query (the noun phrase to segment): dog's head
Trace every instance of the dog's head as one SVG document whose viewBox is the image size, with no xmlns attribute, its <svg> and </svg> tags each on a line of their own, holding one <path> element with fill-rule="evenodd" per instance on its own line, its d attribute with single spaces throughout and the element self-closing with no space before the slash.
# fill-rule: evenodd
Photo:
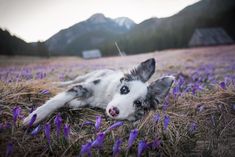
<svg viewBox="0 0 235 157">
<path fill-rule="evenodd" d="M 120 79 L 120 83 L 118 86 L 117 91 L 113 98 L 106 108 L 106 112 L 111 118 L 116 119 L 125 119 L 133 121 L 140 119 L 145 113 L 145 112 L 155 108 L 158 104 L 163 102 L 164 99 L 168 93 L 174 81 L 174 77 L 170 76 L 164 77 L 157 80 L 148 85 L 145 83 L 148 81 L 155 71 L 155 59 L 149 59 L 139 64 L 136 68 L 135 68 L 128 73 L 124 75 L 124 77 Z"/>
</svg>

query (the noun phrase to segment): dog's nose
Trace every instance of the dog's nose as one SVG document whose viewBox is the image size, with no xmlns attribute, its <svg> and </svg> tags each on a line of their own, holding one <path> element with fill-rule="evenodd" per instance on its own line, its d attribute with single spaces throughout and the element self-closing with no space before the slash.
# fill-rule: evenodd
<svg viewBox="0 0 235 157">
<path fill-rule="evenodd" d="M 108 112 L 109 112 L 109 114 L 113 117 L 114 117 L 118 116 L 119 112 L 119 109 L 116 107 L 111 107 Z"/>
</svg>

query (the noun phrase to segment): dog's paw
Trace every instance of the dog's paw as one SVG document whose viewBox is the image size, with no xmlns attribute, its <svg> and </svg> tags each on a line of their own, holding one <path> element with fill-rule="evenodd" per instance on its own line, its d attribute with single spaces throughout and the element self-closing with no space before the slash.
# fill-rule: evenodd
<svg viewBox="0 0 235 157">
<path fill-rule="evenodd" d="M 23 121 L 23 126 L 28 126 L 32 118 L 36 113 L 36 116 L 37 114 L 36 119 L 33 124 L 34 125 L 35 125 L 44 119 L 45 119 L 48 114 L 48 112 L 46 111 L 41 110 L 43 109 L 38 109 L 28 115 Z"/>
<path fill-rule="evenodd" d="M 23 126 L 28 126 L 33 115 L 32 114 L 32 113 L 26 117 L 23 121 Z M 35 119 L 35 121 L 36 121 L 36 120 Z M 35 122 L 34 121 L 34 123 L 35 123 Z"/>
</svg>

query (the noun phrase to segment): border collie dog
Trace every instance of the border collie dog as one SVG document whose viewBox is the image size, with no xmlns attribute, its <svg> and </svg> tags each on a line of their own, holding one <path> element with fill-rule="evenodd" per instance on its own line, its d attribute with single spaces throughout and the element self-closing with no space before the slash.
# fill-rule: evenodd
<svg viewBox="0 0 235 157">
<path fill-rule="evenodd" d="M 94 71 L 83 76 L 79 76 L 75 79 L 71 81 L 64 82 L 60 82 L 59 86 L 67 87 L 65 91 L 60 93 L 53 97 L 44 104 L 39 107 L 25 118 L 23 124 L 28 125 L 33 115 L 37 113 L 35 124 L 41 121 L 58 109 L 62 107 L 80 108 L 85 107 L 97 107 L 106 110 L 106 114 L 110 117 L 114 119 L 127 120 L 131 121 L 135 121 L 141 118 L 145 113 L 151 109 L 155 109 L 164 99 L 168 93 L 174 81 L 174 77 L 170 76 L 163 77 L 154 81 L 149 84 L 145 83 L 148 81 L 155 71 L 155 59 L 151 58 L 139 64 L 137 67 L 133 68 L 130 72 L 126 73 L 119 71 L 107 70 L 109 69 Z"/>
</svg>

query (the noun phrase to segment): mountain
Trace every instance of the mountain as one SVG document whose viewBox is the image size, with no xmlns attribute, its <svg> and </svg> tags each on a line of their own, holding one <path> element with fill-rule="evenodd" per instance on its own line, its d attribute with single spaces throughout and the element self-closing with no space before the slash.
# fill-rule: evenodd
<svg viewBox="0 0 235 157">
<path fill-rule="evenodd" d="M 125 19 L 123 23 L 117 23 L 117 21 L 111 19 L 106 17 L 102 14 L 95 14 L 85 21 L 80 22 L 66 29 L 62 30 L 54 35 L 46 41 L 46 44 L 52 53 L 57 55 L 62 54 L 71 55 L 80 54 L 84 50 L 96 48 L 100 48 L 104 43 L 113 43 L 120 38 L 120 36 L 129 31 L 129 29 L 133 26 L 133 22 L 129 19 Z"/>
<path fill-rule="evenodd" d="M 120 17 L 113 20 L 120 26 L 123 27 L 125 27 L 130 30 L 132 28 L 137 24 L 135 22 L 129 18 L 125 17 Z"/>
<path fill-rule="evenodd" d="M 217 27 L 221 27 L 235 40 L 235 21 L 233 20 L 235 16 L 235 1 L 231 0 L 202 0 L 194 4 L 185 8 L 171 17 L 163 18 L 151 18 L 144 21 L 139 24 L 135 24 L 131 19 L 124 17 L 113 19 L 105 17 L 103 14 L 95 14 L 85 21 L 83 21 L 61 31 L 54 35 L 46 41 L 46 45 L 48 46 L 50 51 L 54 54 L 71 55 L 81 55 L 82 50 L 91 49 L 100 49 L 104 55 L 116 55 L 117 50 L 113 42 L 117 42 L 122 51 L 124 51 L 128 54 L 139 53 L 172 48 L 184 48 L 188 46 L 188 43 L 195 29 L 200 28 Z"/>
<path fill-rule="evenodd" d="M 43 42 L 38 42 L 33 44 L 25 42 L 25 41 L 15 36 L 10 34 L 7 30 L 4 30 L 0 28 L 0 55 L 32 55 L 43 56 L 48 55 L 48 52 L 46 47 Z"/>
<path fill-rule="evenodd" d="M 176 14 L 170 17 L 164 18 L 153 18 L 146 20 L 141 23 L 137 25 L 122 37 L 118 42 L 120 47 L 127 53 L 140 53 L 158 50 L 173 48 L 183 48 L 188 46 L 188 43 L 193 33 L 196 28 L 221 27 L 235 40 L 235 21 L 233 20 L 235 16 L 235 1 L 231 0 L 202 0 L 194 4 L 185 8 Z M 114 51 L 105 47 L 103 47 L 107 51 Z M 109 45 L 106 46 L 109 47 Z"/>
</svg>

